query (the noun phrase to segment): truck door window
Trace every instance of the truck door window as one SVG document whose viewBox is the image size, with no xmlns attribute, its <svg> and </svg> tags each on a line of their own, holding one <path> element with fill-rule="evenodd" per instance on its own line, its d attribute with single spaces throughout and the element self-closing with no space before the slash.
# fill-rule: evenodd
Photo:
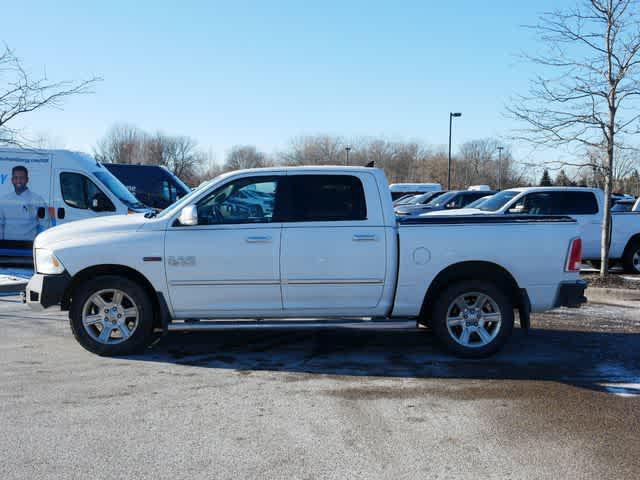
<svg viewBox="0 0 640 480">
<path fill-rule="evenodd" d="M 553 197 L 554 193 L 550 192 L 534 192 L 524 196 L 520 199 L 509 209 L 509 213 L 536 215 L 548 215 L 553 214 Z"/>
<path fill-rule="evenodd" d="M 598 211 L 598 204 L 595 196 L 593 192 L 585 191 L 576 191 L 574 192 L 566 191 L 562 193 L 562 201 L 557 210 L 557 214 L 570 215 L 583 215 L 596 214 Z"/>
<path fill-rule="evenodd" d="M 93 200 L 98 197 L 102 197 L 102 201 L 106 201 L 107 208 L 102 211 L 115 211 L 115 207 L 105 194 L 97 187 L 93 181 L 81 174 L 68 172 L 60 173 L 60 180 L 61 192 L 64 202 L 71 207 L 79 209 L 88 209 L 92 208 Z"/>
<path fill-rule="evenodd" d="M 291 211 L 286 220 L 299 222 L 314 221 L 343 221 L 366 220 L 367 215 L 364 191 L 361 181 L 357 177 L 348 175 L 295 175 L 289 177 L 291 181 Z"/>
<path fill-rule="evenodd" d="M 278 186 L 278 180 L 271 177 L 260 177 L 256 178 L 246 178 L 231 182 L 222 187 L 200 201 L 197 206 L 198 214 L 198 225 L 236 224 L 253 223 L 268 223 L 272 221 L 274 213 Z"/>
</svg>

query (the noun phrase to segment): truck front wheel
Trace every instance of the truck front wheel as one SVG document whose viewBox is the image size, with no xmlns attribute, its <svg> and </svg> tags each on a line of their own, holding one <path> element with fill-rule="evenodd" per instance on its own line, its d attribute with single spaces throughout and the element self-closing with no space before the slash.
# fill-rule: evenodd
<svg viewBox="0 0 640 480">
<path fill-rule="evenodd" d="M 458 356 L 469 358 L 478 358 L 490 355 L 498 351 L 506 342 L 512 332 L 514 321 L 514 306 L 509 296 L 505 294 L 503 289 L 491 282 L 470 280 L 456 283 L 450 286 L 440 293 L 432 311 L 431 325 L 439 341 L 450 351 Z"/>
<path fill-rule="evenodd" d="M 153 308 L 147 293 L 141 286 L 125 277 L 108 275 L 97 277 L 81 285 L 74 293 L 69 315 L 72 332 L 79 343 L 87 350 L 98 355 L 109 356 L 124 355 L 137 352 L 149 344 L 152 338 Z"/>
</svg>

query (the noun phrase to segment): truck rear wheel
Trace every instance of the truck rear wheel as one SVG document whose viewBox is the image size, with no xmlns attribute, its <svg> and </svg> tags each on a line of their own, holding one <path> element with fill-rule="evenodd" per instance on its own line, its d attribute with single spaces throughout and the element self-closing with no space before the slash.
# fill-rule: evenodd
<svg viewBox="0 0 640 480">
<path fill-rule="evenodd" d="M 147 293 L 141 286 L 125 277 L 115 276 L 99 276 L 80 286 L 74 293 L 69 315 L 72 332 L 79 343 L 87 350 L 98 355 L 113 356 L 135 353 L 148 345 L 152 338 L 153 308 Z"/>
<path fill-rule="evenodd" d="M 628 246 L 625 251 L 622 261 L 624 272 L 634 274 L 640 274 L 640 241 L 636 240 Z"/>
<path fill-rule="evenodd" d="M 488 356 L 498 351 L 506 342 L 512 332 L 514 321 L 514 306 L 508 295 L 497 285 L 491 282 L 470 280 L 452 284 L 441 293 L 432 311 L 431 324 L 435 334 L 443 346 L 456 355 L 461 357 L 472 358 L 479 358 Z"/>
</svg>

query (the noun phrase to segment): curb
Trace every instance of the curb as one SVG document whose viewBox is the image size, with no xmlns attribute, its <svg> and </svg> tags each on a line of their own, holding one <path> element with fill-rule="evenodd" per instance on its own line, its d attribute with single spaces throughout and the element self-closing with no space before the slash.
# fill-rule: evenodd
<svg viewBox="0 0 640 480">
<path fill-rule="evenodd" d="M 640 290 L 630 289 L 605 288 L 597 287 L 587 287 L 585 294 L 589 303 L 599 303 L 624 306 L 640 307 Z"/>
</svg>

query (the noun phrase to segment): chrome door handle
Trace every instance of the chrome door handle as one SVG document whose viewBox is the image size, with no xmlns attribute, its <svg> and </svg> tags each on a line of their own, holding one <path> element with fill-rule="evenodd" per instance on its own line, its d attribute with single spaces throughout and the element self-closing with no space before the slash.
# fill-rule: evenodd
<svg viewBox="0 0 640 480">
<path fill-rule="evenodd" d="M 375 241 L 377 237 L 375 234 L 354 234 L 352 238 L 353 241 Z"/>
<path fill-rule="evenodd" d="M 246 242 L 249 243 L 266 243 L 271 242 L 272 238 L 269 236 L 249 236 L 251 237 L 246 237 Z"/>
</svg>

